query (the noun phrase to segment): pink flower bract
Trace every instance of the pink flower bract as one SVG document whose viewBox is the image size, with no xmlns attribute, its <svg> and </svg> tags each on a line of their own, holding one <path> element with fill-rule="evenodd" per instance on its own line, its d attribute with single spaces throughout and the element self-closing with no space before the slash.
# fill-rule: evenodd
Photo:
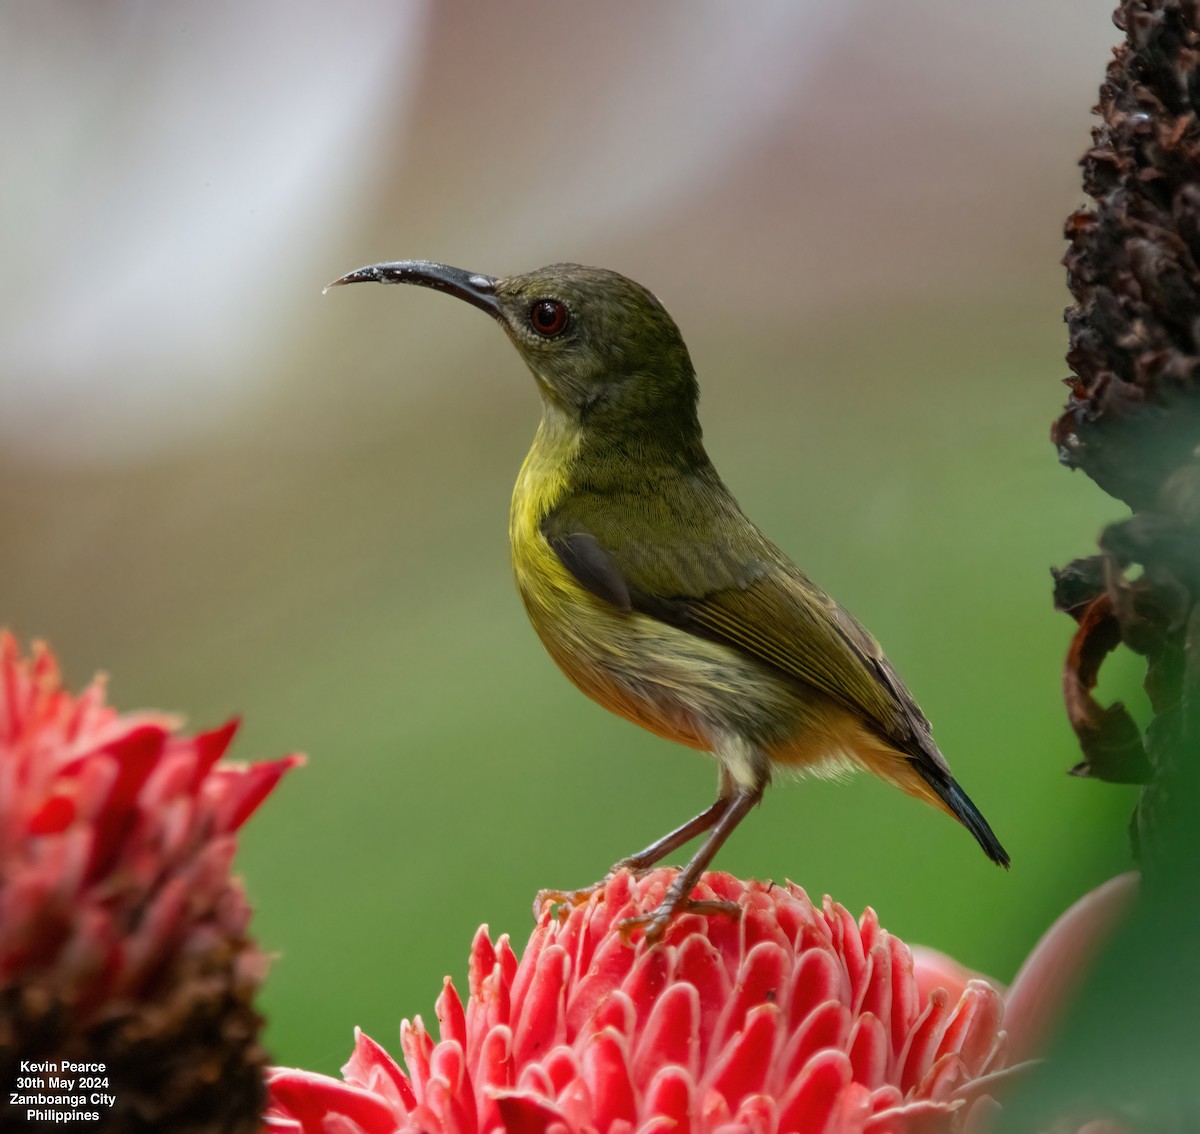
<svg viewBox="0 0 1200 1134">
<path fill-rule="evenodd" d="M 278 1134 L 346 1134 L 534 1132 L 802 1132 L 806 1134 L 905 1134 L 948 1129 L 963 1105 L 954 1092 L 1003 1062 L 1002 997 L 986 980 L 967 980 L 954 999 L 939 988 L 922 996 L 908 947 L 882 929 L 869 909 L 858 922 L 829 898 L 818 908 L 798 886 L 743 882 L 723 873 L 706 874 L 693 896 L 737 902 L 742 916 L 685 914 L 671 924 L 661 945 L 627 944 L 616 929 L 619 920 L 657 905 L 676 872 L 661 868 L 638 879 L 622 872 L 561 919 L 547 909 L 519 961 L 503 936 L 494 944 L 483 927 L 472 945 L 466 1008 L 448 979 L 436 1005 L 440 1039 L 430 1036 L 419 1017 L 400 1027 L 407 1074 L 374 1041 L 359 1033 L 342 1081 L 302 1071 L 278 1070 L 271 1075 L 266 1128 Z"/>
<path fill-rule="evenodd" d="M 256 1040 L 261 1022 L 250 1001 L 265 971 L 265 959 L 248 935 L 249 906 L 230 870 L 239 828 L 299 756 L 248 767 L 217 764 L 235 732 L 235 723 L 195 737 L 179 733 L 176 720 L 157 713 L 120 714 L 106 705 L 99 680 L 77 697 L 63 688 L 55 658 L 43 647 L 23 659 L 13 636 L 0 631 L 0 1081 L 12 1088 L 19 1060 L 104 1062 L 117 1102 L 105 1116 L 115 1130 L 256 1130 L 264 1055 Z"/>
</svg>

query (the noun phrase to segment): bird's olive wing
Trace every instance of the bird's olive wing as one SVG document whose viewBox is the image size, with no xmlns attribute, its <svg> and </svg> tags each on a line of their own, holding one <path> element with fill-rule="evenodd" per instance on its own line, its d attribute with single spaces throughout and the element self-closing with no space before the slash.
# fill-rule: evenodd
<svg viewBox="0 0 1200 1134">
<path fill-rule="evenodd" d="M 633 609 L 631 596 L 625 579 L 611 557 L 590 532 L 577 531 L 557 536 L 548 536 L 548 542 L 562 563 L 576 580 L 589 591 L 618 609 L 627 612 Z"/>
<path fill-rule="evenodd" d="M 642 613 L 696 635 L 729 646 L 788 677 L 821 691 L 868 721 L 900 747 L 924 748 L 920 734 L 929 735 L 927 723 L 871 636 L 739 515 L 752 537 L 729 542 L 727 528 L 722 538 L 699 538 L 691 531 L 687 540 L 654 542 L 636 539 L 627 531 L 604 540 L 561 511 L 550 514 L 542 526 L 543 534 L 563 565 L 582 586 L 617 609 Z"/>
</svg>

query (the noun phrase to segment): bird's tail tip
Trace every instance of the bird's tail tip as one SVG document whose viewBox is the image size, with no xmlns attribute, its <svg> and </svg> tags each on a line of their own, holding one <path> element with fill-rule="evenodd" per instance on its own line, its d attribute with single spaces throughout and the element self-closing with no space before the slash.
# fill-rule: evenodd
<svg viewBox="0 0 1200 1134">
<path fill-rule="evenodd" d="M 1010 857 L 979 810 L 954 779 L 950 780 L 947 802 L 954 814 L 973 836 L 990 859 L 998 865 L 1006 869 L 1010 867 Z"/>
<path fill-rule="evenodd" d="M 977 807 L 953 777 L 932 774 L 920 763 L 916 763 L 917 769 L 950 813 L 972 834 L 987 856 L 996 864 L 1006 869 L 1010 868 L 1010 857 Z"/>
</svg>

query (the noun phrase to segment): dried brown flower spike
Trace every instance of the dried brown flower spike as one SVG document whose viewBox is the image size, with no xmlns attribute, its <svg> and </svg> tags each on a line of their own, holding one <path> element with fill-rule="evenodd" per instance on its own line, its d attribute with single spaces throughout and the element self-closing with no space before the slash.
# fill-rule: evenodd
<svg viewBox="0 0 1200 1134">
<path fill-rule="evenodd" d="M 1076 561 L 1056 574 L 1056 604 L 1081 624 L 1068 658 L 1065 680 L 1069 713 L 1085 755 L 1075 773 L 1148 785 L 1139 806 L 1138 839 L 1143 851 L 1168 799 L 1171 812 L 1183 805 L 1179 767 L 1189 734 L 1200 731 L 1200 671 L 1190 675 L 1187 658 L 1200 644 L 1196 600 L 1200 590 L 1200 4 L 1197 0 L 1125 0 L 1113 17 L 1127 41 L 1116 49 L 1100 93 L 1093 147 L 1083 156 L 1084 188 L 1096 204 L 1073 213 L 1066 225 L 1068 282 L 1076 303 L 1065 312 L 1070 334 L 1071 398 L 1051 432 L 1064 464 L 1084 471 L 1106 491 L 1131 506 L 1133 518 L 1110 526 L 1100 537 L 1102 555 Z M 1147 658 L 1146 687 L 1156 718 L 1144 741 L 1120 705 L 1102 709 L 1090 696 L 1102 656 L 1121 642 Z M 1142 565 L 1140 578 L 1125 575 L 1132 564 Z"/>
<path fill-rule="evenodd" d="M 1086 471 L 1100 486 L 1138 511 L 1159 507 L 1162 485 L 1180 466 L 1193 462 L 1200 437 L 1200 109 L 1200 5 L 1194 0 L 1125 0 L 1113 18 L 1128 40 L 1114 51 L 1096 110 L 1103 120 L 1093 131 L 1094 145 L 1083 157 L 1084 188 L 1096 205 L 1076 211 L 1066 223 L 1068 283 L 1076 302 L 1066 313 L 1070 334 L 1071 398 L 1051 432 L 1064 464 Z"/>
</svg>

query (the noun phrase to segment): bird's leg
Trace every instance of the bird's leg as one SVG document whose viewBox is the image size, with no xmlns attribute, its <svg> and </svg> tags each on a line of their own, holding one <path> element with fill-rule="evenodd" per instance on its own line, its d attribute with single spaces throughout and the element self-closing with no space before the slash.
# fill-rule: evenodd
<svg viewBox="0 0 1200 1134">
<path fill-rule="evenodd" d="M 604 878 L 590 886 L 571 891 L 541 890 L 536 894 L 533 908 L 535 919 L 539 919 L 547 901 L 576 907 L 584 902 L 620 870 L 627 869 L 637 873 L 645 870 L 697 835 L 713 827 L 723 816 L 735 798 L 732 780 L 722 768 L 719 783 L 719 796 L 712 805 L 679 827 L 638 852 L 616 862 Z"/>
<path fill-rule="evenodd" d="M 645 870 L 702 832 L 710 829 L 719 821 L 732 802 L 732 796 L 720 795 L 713 804 L 678 828 L 659 839 L 642 850 L 615 863 L 610 871 L 610 876 L 623 869 L 628 869 L 636 873 Z"/>
<path fill-rule="evenodd" d="M 634 929 L 644 926 L 646 943 L 653 944 L 660 940 L 675 914 L 690 910 L 705 913 L 725 913 L 737 916 L 740 908 L 734 903 L 718 901 L 691 901 L 689 896 L 705 869 L 736 826 L 761 799 L 764 788 L 760 786 L 751 790 L 741 790 L 728 799 L 709 835 L 688 864 L 677 876 L 657 908 L 650 912 L 621 920 L 618 929 L 627 940 Z"/>
</svg>

